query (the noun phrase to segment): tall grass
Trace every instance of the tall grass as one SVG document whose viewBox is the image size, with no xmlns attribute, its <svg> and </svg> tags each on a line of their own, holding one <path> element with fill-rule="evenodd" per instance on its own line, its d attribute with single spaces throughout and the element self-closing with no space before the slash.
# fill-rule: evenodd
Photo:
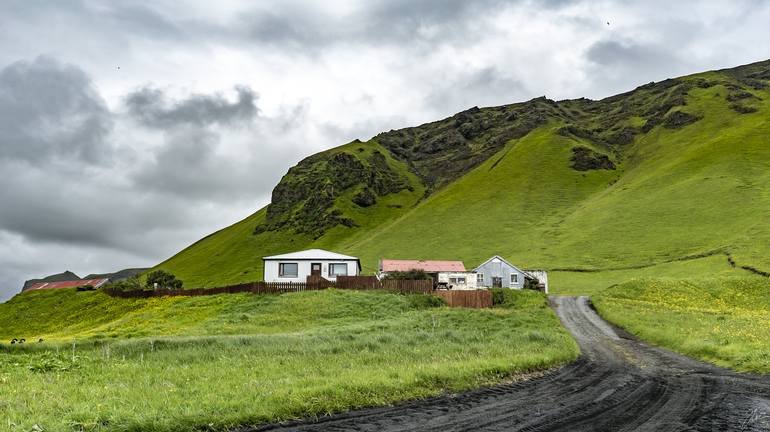
<svg viewBox="0 0 770 432">
<path fill-rule="evenodd" d="M 271 422 L 423 397 L 495 383 L 520 373 L 539 370 L 574 360 L 578 349 L 539 293 L 523 292 L 499 308 L 487 310 L 449 309 L 422 295 L 409 296 L 329 290 L 267 297 L 240 295 L 170 301 L 161 308 L 151 300 L 127 301 L 130 311 L 107 324 L 102 316 L 93 323 L 105 330 L 74 329 L 74 341 L 57 332 L 58 341 L 0 347 L 0 427 L 13 431 L 30 431 L 37 425 L 47 431 L 131 431 L 224 430 L 238 425 Z M 92 338 L 101 331 L 119 331 L 123 335 L 148 333 L 154 327 L 158 333 L 178 335 L 119 339 Z M 95 297 L 78 297 L 81 293 L 59 293 L 78 300 L 105 300 Z M 182 318 L 188 313 L 203 320 L 195 325 Z M 162 322 L 182 320 L 181 331 Z M 218 328 L 224 333 L 241 334 L 200 335 Z M 23 333 L 23 325 L 13 331 Z"/>
<path fill-rule="evenodd" d="M 770 283 L 767 278 L 758 277 L 675 280 L 671 279 L 640 279 L 614 286 L 594 297 L 594 303 L 603 317 L 645 340 L 657 345 L 725 367 L 747 372 L 770 373 Z"/>
</svg>

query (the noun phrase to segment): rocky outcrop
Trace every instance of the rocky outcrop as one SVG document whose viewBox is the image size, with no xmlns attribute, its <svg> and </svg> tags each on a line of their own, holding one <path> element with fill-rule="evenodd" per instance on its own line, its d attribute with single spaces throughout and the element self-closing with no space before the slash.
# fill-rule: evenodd
<svg viewBox="0 0 770 432">
<path fill-rule="evenodd" d="M 573 155 L 570 159 L 572 163 L 572 168 L 578 171 L 585 171 L 602 169 L 611 170 L 616 169 L 615 165 L 608 156 L 594 151 L 586 147 L 575 147 L 572 149 Z"/>
</svg>

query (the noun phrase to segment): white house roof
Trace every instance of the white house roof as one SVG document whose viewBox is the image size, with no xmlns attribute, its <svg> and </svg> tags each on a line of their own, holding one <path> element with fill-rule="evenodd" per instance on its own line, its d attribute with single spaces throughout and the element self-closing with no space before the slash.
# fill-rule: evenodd
<svg viewBox="0 0 770 432">
<path fill-rule="evenodd" d="M 359 261 L 358 257 L 349 256 L 336 253 L 320 249 L 310 249 L 308 250 L 300 251 L 279 255 L 263 257 L 263 260 L 348 260 Z"/>
</svg>

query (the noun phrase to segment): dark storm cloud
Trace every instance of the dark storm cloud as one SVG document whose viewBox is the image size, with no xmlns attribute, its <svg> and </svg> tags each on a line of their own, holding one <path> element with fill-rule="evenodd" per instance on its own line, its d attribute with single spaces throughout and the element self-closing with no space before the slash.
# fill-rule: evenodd
<svg viewBox="0 0 770 432">
<path fill-rule="evenodd" d="M 446 109 L 455 112 L 475 106 L 493 106 L 506 104 L 521 99 L 528 91 L 521 82 L 510 77 L 494 67 L 485 67 L 474 71 L 464 71 L 452 77 L 442 80 L 443 84 L 428 95 L 426 102 L 433 106 L 437 110 Z"/>
<path fill-rule="evenodd" d="M 246 86 L 236 86 L 237 101 L 230 102 L 220 94 L 209 95 L 201 94 L 193 95 L 186 99 L 178 101 L 171 101 L 162 90 L 146 87 L 130 94 L 126 98 L 125 103 L 131 115 L 145 126 L 162 129 L 182 125 L 190 125 L 207 126 L 215 124 L 224 125 L 231 125 L 241 122 L 248 122 L 258 114 L 256 103 L 257 96 L 255 92 Z"/>
<path fill-rule="evenodd" d="M 231 29 L 221 29 L 220 34 L 229 34 L 255 42 L 295 49 L 307 53 L 312 53 L 318 49 L 336 44 L 378 44 L 394 46 L 427 42 L 448 42 L 468 44 L 484 36 L 484 32 L 471 32 L 483 19 L 491 17 L 512 5 L 528 5 L 524 0 L 481 0 L 472 2 L 464 0 L 426 0 L 422 1 L 404 0 L 367 1 L 366 6 L 343 16 L 330 15 L 320 7 L 301 2 L 283 2 L 268 9 L 254 9 L 242 12 L 232 24 Z M 573 0 L 554 0 L 531 3 L 532 7 L 543 8 L 556 8 L 577 2 Z M 415 47 L 406 45 L 405 49 Z"/>
<path fill-rule="evenodd" d="M 197 127 L 183 127 L 166 133 L 164 144 L 154 153 L 154 159 L 143 166 L 132 175 L 132 180 L 137 188 L 147 189 L 177 197 L 183 197 L 207 201 L 227 201 L 251 189 L 251 182 L 258 180 L 244 163 L 252 155 L 243 155 L 241 159 L 217 154 L 216 150 L 220 145 L 221 138 L 217 132 Z"/>
<path fill-rule="evenodd" d="M 643 83 L 660 80 L 693 72 L 693 66 L 687 59 L 686 53 L 680 54 L 677 50 L 657 44 L 645 44 L 632 41 L 602 40 L 592 45 L 586 52 L 586 58 L 589 63 L 589 69 L 596 79 L 594 83 L 601 83 L 605 95 L 623 92 Z"/>
<path fill-rule="evenodd" d="M 9 240 L 0 246 L 0 300 L 9 289 L 15 291 L 20 280 L 43 274 L 17 274 L 31 267 L 14 258 L 13 250 L 27 249 L 33 260 L 46 260 L 47 251 L 83 251 L 83 256 L 71 255 L 68 259 L 78 262 L 94 255 L 124 260 L 134 257 L 144 265 L 174 251 L 182 233 L 191 238 L 204 234 L 188 227 L 199 225 L 202 209 L 248 200 L 252 209 L 266 197 L 281 173 L 271 170 L 272 164 L 289 165 L 295 156 L 280 144 L 283 136 L 299 141 L 291 132 L 303 110 L 289 111 L 285 116 L 258 117 L 256 92 L 245 86 L 236 87 L 232 101 L 220 93 L 194 94 L 174 100 L 158 89 L 145 88 L 123 97 L 125 109 L 110 112 L 87 74 L 77 66 L 63 64 L 52 58 L 41 57 L 33 61 L 18 61 L 0 70 L 0 171 L 3 175 L 0 197 L 0 236 Z M 229 141 L 223 146 L 222 139 L 237 140 L 243 132 L 262 145 L 257 155 L 243 144 Z M 39 261 L 34 268 L 50 268 Z M 219 227 L 222 220 L 209 221 Z M 212 216 L 221 212 L 207 210 Z M 7 280 L 17 281 L 9 287 Z"/>
<path fill-rule="evenodd" d="M 602 40 L 592 45 L 586 54 L 587 59 L 592 62 L 604 67 L 621 67 L 625 69 L 632 70 L 636 69 L 640 67 L 645 68 L 655 67 L 662 63 L 669 63 L 677 58 L 668 50 L 663 47 L 648 45 L 641 45 L 634 42 L 622 42 L 614 40 Z"/>
<path fill-rule="evenodd" d="M 52 58 L 40 57 L 33 61 L 19 61 L 0 70 L 0 136 L 2 140 L 0 147 L 0 159 L 20 159 L 34 164 L 52 158 L 84 161 L 90 163 L 104 161 L 111 153 L 111 148 L 103 142 L 112 127 L 111 115 L 104 102 L 93 86 L 89 77 L 81 70 L 74 66 L 61 64 Z"/>
</svg>

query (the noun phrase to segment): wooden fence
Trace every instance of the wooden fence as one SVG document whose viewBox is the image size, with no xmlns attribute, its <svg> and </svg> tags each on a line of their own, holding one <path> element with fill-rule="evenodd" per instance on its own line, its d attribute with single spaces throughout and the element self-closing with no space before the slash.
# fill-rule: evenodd
<svg viewBox="0 0 770 432">
<path fill-rule="evenodd" d="M 381 285 L 379 279 L 375 276 L 337 276 L 335 286 L 341 289 L 355 289 L 359 290 L 374 289 L 380 289 Z"/>
<path fill-rule="evenodd" d="M 342 289 L 346 289 L 367 290 L 378 289 L 403 293 L 431 293 L 433 290 L 433 280 L 400 280 L 392 279 L 380 280 L 373 276 L 338 276 L 333 286 Z"/>
<path fill-rule="evenodd" d="M 434 294 L 444 299 L 448 306 L 453 307 L 478 308 L 488 308 L 492 307 L 492 292 L 487 290 L 435 290 Z"/>
<path fill-rule="evenodd" d="M 222 294 L 249 293 L 260 294 L 276 294 L 307 291 L 323 290 L 332 287 L 343 289 L 354 289 L 358 290 L 379 289 L 402 293 L 430 293 L 432 289 L 432 280 L 399 280 L 385 281 L 381 283 L 375 277 L 371 277 L 378 283 L 373 285 L 367 277 L 362 277 L 361 281 L 350 280 L 343 282 L 344 286 L 327 280 L 321 277 L 309 276 L 306 283 L 293 283 L 253 282 L 222 287 L 208 288 L 143 290 L 121 291 L 107 288 L 103 289 L 106 294 L 121 298 L 143 298 L 173 296 L 204 296 Z"/>
</svg>

